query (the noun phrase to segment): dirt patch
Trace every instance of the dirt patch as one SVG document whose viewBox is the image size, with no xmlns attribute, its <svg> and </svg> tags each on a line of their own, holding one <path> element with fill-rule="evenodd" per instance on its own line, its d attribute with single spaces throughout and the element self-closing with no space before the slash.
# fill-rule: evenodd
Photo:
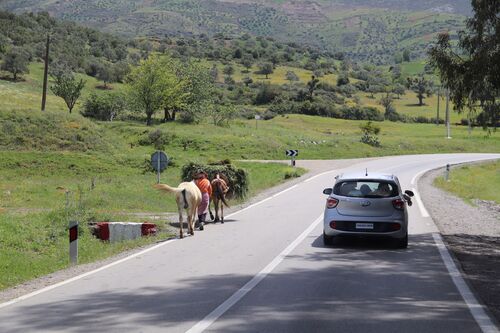
<svg viewBox="0 0 500 333">
<path fill-rule="evenodd" d="M 426 174 L 419 182 L 419 192 L 426 207 L 440 231 L 447 246 L 454 257 L 457 265 L 466 281 L 478 299 L 487 309 L 491 316 L 497 321 L 497 326 L 500 321 L 500 205 L 493 202 L 477 200 L 473 201 L 475 206 L 468 204 L 461 199 L 437 188 L 432 185 L 434 178 L 443 176 L 444 172 L 441 168 Z"/>
</svg>

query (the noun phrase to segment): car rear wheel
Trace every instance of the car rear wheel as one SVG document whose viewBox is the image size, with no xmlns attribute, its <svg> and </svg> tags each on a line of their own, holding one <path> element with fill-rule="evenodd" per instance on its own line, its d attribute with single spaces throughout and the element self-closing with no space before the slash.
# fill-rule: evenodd
<svg viewBox="0 0 500 333">
<path fill-rule="evenodd" d="M 405 237 L 401 239 L 396 239 L 395 242 L 395 247 L 397 248 L 404 249 L 408 247 L 408 233 L 406 233 Z"/>
</svg>

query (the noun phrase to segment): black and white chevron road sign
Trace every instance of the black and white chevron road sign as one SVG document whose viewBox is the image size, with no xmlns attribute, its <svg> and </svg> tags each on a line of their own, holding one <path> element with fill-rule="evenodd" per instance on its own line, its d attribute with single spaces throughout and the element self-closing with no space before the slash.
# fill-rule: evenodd
<svg viewBox="0 0 500 333">
<path fill-rule="evenodd" d="M 286 156 L 290 156 L 293 157 L 298 156 L 298 150 L 286 150 Z"/>
</svg>

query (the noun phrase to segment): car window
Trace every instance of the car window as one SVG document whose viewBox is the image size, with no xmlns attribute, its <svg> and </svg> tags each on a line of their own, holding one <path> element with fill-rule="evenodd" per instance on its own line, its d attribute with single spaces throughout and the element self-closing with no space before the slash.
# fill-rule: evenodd
<svg viewBox="0 0 500 333">
<path fill-rule="evenodd" d="M 374 180 L 366 181 L 354 181 L 350 180 L 337 183 L 334 188 L 334 194 L 349 197 L 377 198 L 378 197 L 392 197 L 398 195 L 398 189 L 396 184 L 384 181 L 378 181 Z"/>
</svg>

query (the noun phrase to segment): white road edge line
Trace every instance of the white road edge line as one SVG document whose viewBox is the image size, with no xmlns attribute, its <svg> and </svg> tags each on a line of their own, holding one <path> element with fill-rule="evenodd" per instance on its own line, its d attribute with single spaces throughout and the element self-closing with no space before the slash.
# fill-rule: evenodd
<svg viewBox="0 0 500 333">
<path fill-rule="evenodd" d="M 419 172 L 413 177 L 411 181 L 411 185 L 415 185 L 415 183 L 417 179 L 418 178 L 423 174 L 431 170 L 432 169 L 425 169 L 427 170 L 423 170 Z"/>
<path fill-rule="evenodd" d="M 478 302 L 461 275 L 454 262 L 439 233 L 433 233 L 433 238 L 445 265 L 454 283 L 468 307 L 472 315 L 484 333 L 498 333 L 498 330 L 484 310 L 482 306 Z"/>
<path fill-rule="evenodd" d="M 258 273 L 248 282 L 241 288 L 199 322 L 185 333 L 201 333 L 216 321 L 221 316 L 240 300 L 257 285 L 282 262 L 286 256 L 296 248 L 312 231 L 323 219 L 323 213 L 300 235 L 276 257 L 262 270 Z"/>
<path fill-rule="evenodd" d="M 144 250 L 121 259 L 99 268 L 58 283 L 19 297 L 4 303 L 0 303 L 0 309 L 35 296 L 78 280 L 101 271 L 124 262 L 128 260 L 132 259 L 163 246 L 172 243 L 178 239 L 171 239 Z"/>
<path fill-rule="evenodd" d="M 411 188 L 414 193 L 414 197 L 418 205 L 421 214 L 424 218 L 430 216 L 423 203 L 421 199 L 419 194 L 415 188 Z"/>
</svg>

